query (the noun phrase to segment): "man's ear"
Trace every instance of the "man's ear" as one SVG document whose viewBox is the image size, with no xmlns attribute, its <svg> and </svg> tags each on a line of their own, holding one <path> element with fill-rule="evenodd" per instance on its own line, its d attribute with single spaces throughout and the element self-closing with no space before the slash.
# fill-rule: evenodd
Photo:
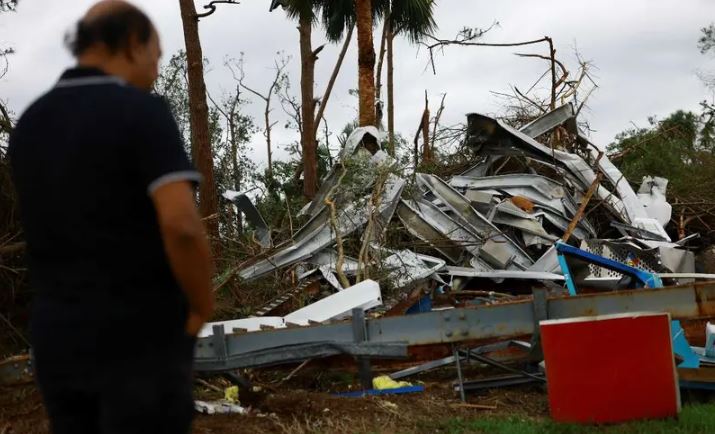
<svg viewBox="0 0 715 434">
<path fill-rule="evenodd" d="M 124 53 L 127 58 L 131 63 L 135 63 L 137 55 L 137 52 L 144 48 L 139 39 L 136 35 L 131 35 L 124 49 Z"/>
</svg>

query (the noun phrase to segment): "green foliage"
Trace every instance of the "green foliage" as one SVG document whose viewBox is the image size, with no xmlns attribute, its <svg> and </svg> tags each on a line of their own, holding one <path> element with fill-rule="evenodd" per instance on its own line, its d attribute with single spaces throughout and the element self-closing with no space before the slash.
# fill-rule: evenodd
<svg viewBox="0 0 715 434">
<path fill-rule="evenodd" d="M 619 424 L 599 426 L 585 425 L 559 424 L 547 418 L 539 419 L 522 416 L 489 416 L 471 419 L 464 419 L 458 418 L 432 423 L 425 423 L 421 432 L 443 432 L 452 434 L 473 433 L 518 434 L 689 434 L 710 433 L 715 432 L 715 404 L 698 404 L 685 406 L 677 419 L 636 421 Z"/>
<path fill-rule="evenodd" d="M 249 142 L 257 130 L 253 119 L 241 111 L 245 103 L 235 93 L 224 95 L 220 102 L 215 102 L 209 111 L 209 130 L 214 158 L 214 174 L 217 194 L 227 190 L 245 191 L 255 186 L 255 165 L 247 155 Z M 187 148 L 187 153 L 191 153 L 190 109 L 189 104 L 186 57 L 184 51 L 176 52 L 161 70 L 154 87 L 154 92 L 163 96 L 167 101 L 177 122 Z M 219 225 L 222 236 L 234 239 L 242 233 L 244 222 L 233 213 L 231 204 L 224 202 L 219 213 Z"/>
<path fill-rule="evenodd" d="M 715 49 L 715 24 L 711 23 L 709 26 L 701 28 L 701 32 L 702 34 L 698 41 L 698 47 L 703 55 L 707 52 Z"/>
<path fill-rule="evenodd" d="M 392 6 L 390 17 L 392 28 L 397 30 L 397 34 L 405 34 L 411 42 L 416 42 L 422 39 L 425 34 L 431 34 L 437 29 L 437 25 L 434 19 L 434 0 L 391 0 Z M 390 0 L 377 2 L 387 5 Z"/>
<path fill-rule="evenodd" d="M 312 21 L 320 20 L 328 39 L 332 42 L 336 42 L 342 39 L 349 28 L 356 23 L 355 0 L 281 0 L 280 4 L 291 19 L 297 19 L 302 16 L 309 16 Z M 392 28 L 396 29 L 398 33 L 406 34 L 411 42 L 419 41 L 425 34 L 432 33 L 437 27 L 434 17 L 434 0 L 373 0 L 372 5 L 374 22 L 386 17 L 388 9 L 392 8 L 391 18 Z"/>
<path fill-rule="evenodd" d="M 187 147 L 187 152 L 191 153 L 190 145 L 191 141 L 190 128 L 190 116 L 188 90 L 188 81 L 186 59 L 185 51 L 181 50 L 172 55 L 167 64 L 162 67 L 153 89 L 154 93 L 163 96 L 168 103 Z"/>
<path fill-rule="evenodd" d="M 15 10 L 18 3 L 18 0 L 0 0 L 0 12 L 16 11 Z"/>
<path fill-rule="evenodd" d="M 635 185 L 639 185 L 644 175 L 659 176 L 669 179 L 669 195 L 681 198 L 691 198 L 699 200 L 715 200 L 715 179 L 712 175 L 715 170 L 715 142 L 713 138 L 713 114 L 700 116 L 691 112 L 678 111 L 661 121 L 650 117 L 648 127 L 630 129 L 618 135 L 615 142 L 609 145 L 607 150 L 618 164 L 625 177 Z"/>
</svg>

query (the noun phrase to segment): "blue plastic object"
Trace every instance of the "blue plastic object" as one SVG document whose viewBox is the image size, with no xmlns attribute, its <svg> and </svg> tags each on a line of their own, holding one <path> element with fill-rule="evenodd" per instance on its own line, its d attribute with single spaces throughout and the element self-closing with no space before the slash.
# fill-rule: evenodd
<svg viewBox="0 0 715 434">
<path fill-rule="evenodd" d="M 673 352 L 684 360 L 676 367 L 683 368 L 700 368 L 700 357 L 693 351 L 686 338 L 682 327 L 679 320 L 673 320 L 671 323 L 671 333 L 673 345 Z"/>
<path fill-rule="evenodd" d="M 411 306 L 405 313 L 409 315 L 410 314 L 429 312 L 432 310 L 432 297 L 428 294 L 420 298 L 418 302 Z"/>
<path fill-rule="evenodd" d="M 571 275 L 565 256 L 573 257 L 586 262 L 636 278 L 636 287 L 656 288 L 663 287 L 662 281 L 658 275 L 632 267 L 623 263 L 606 258 L 569 245 L 558 240 L 555 244 L 558 261 L 564 275 L 570 295 L 576 295 L 576 288 Z"/>
<path fill-rule="evenodd" d="M 421 385 L 389 389 L 372 389 L 349 392 L 346 392 L 334 394 L 334 396 L 341 397 L 356 398 L 368 396 L 390 395 L 397 394 L 404 394 L 422 392 L 425 390 L 425 387 Z"/>
</svg>

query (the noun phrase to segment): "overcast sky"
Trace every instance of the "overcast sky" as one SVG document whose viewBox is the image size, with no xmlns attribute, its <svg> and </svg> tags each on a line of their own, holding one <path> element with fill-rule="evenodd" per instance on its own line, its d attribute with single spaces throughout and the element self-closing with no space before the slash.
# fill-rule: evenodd
<svg viewBox="0 0 715 434">
<path fill-rule="evenodd" d="M 453 37 L 461 27 L 487 27 L 496 20 L 501 24 L 485 35 L 484 42 L 508 42 L 535 39 L 548 35 L 554 39 L 558 57 L 575 70 L 574 49 L 597 67 L 594 71 L 599 87 L 589 101 L 589 110 L 584 114 L 595 131 L 591 134 L 594 141 L 605 147 L 618 132 L 634 125 L 645 126 L 650 115 L 664 116 L 677 109 L 697 110 L 699 101 L 713 97 L 697 77 L 698 71 L 715 69 L 715 58 L 699 54 L 696 45 L 700 28 L 715 20 L 714 0 L 614 0 L 586 1 L 564 0 L 534 1 L 438 0 L 436 8 L 437 36 Z M 426 68 L 427 54 L 399 39 L 395 44 L 396 122 L 398 132 L 411 137 L 419 121 L 426 88 L 436 109 L 440 95 L 446 92 L 446 108 L 442 119 L 447 123 L 461 122 L 467 112 L 499 113 L 501 101 L 489 91 L 507 91 L 511 83 L 525 90 L 544 72 L 547 62 L 513 56 L 516 51 L 546 53 L 546 47 L 500 48 L 449 47 L 437 59 L 437 76 Z M 223 64 L 225 58 L 246 54 L 246 82 L 258 88 L 267 89 L 276 52 L 283 51 L 292 57 L 288 70 L 295 93 L 299 92 L 298 34 L 295 22 L 290 21 L 281 9 L 268 13 L 269 0 L 244 0 L 239 6 L 219 5 L 219 11 L 200 22 L 201 40 L 205 55 L 211 63 L 206 79 L 210 92 L 217 97 L 236 86 Z M 94 0 L 21 0 L 16 14 L 0 14 L 0 47 L 13 46 L 17 53 L 10 58 L 10 70 L 0 82 L 0 96 L 18 115 L 41 93 L 52 86 L 63 69 L 73 64 L 62 42 L 63 36 Z M 326 112 L 330 127 L 337 132 L 356 115 L 356 98 L 348 94 L 348 90 L 357 87 L 357 62 L 356 45 L 353 41 Z M 148 13 L 159 29 L 166 60 L 184 45 L 178 0 L 152 0 L 143 2 L 133 1 Z M 316 96 L 321 96 L 339 50 L 339 45 L 328 45 L 320 55 L 316 68 Z M 284 129 L 281 121 L 274 132 L 280 145 L 298 140 L 297 134 Z M 262 135 L 255 135 L 253 157 L 263 161 Z M 257 101 L 245 108 L 259 121 L 262 115 L 262 105 Z M 317 28 L 314 32 L 314 47 L 323 44 Z M 284 120 L 284 114 L 278 109 L 273 113 L 277 120 Z M 198 9 L 206 2 L 198 1 Z"/>
</svg>

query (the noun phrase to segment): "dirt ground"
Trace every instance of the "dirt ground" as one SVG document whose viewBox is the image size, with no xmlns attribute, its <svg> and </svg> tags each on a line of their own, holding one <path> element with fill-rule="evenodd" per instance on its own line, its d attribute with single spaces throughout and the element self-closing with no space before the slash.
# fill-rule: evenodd
<svg viewBox="0 0 715 434">
<path fill-rule="evenodd" d="M 321 366 L 307 367 L 288 381 L 282 381 L 290 370 L 253 373 L 254 384 L 261 386 L 260 399 L 255 402 L 248 415 L 195 415 L 193 433 L 356 433 L 435 432 L 434 422 L 458 417 L 464 419 L 478 418 L 490 414 L 521 415 L 539 419 L 548 415 L 548 406 L 545 391 L 541 385 L 528 385 L 468 394 L 467 403 L 496 406 L 495 411 L 463 406 L 451 387 L 457 375 L 452 367 L 409 379 L 424 385 L 427 390 L 417 394 L 359 398 L 341 398 L 330 394 L 357 388 L 355 376 L 351 371 L 328 370 Z M 48 424 L 39 394 L 34 386 L 29 385 L 0 388 L 0 434 L 49 433 Z M 203 399 L 217 399 L 222 397 L 220 392 L 199 384 L 195 390 L 196 397 Z M 468 380 L 483 375 L 483 370 L 468 368 L 465 373 Z M 212 386 L 221 388 L 229 384 L 222 379 L 207 379 Z"/>
</svg>

